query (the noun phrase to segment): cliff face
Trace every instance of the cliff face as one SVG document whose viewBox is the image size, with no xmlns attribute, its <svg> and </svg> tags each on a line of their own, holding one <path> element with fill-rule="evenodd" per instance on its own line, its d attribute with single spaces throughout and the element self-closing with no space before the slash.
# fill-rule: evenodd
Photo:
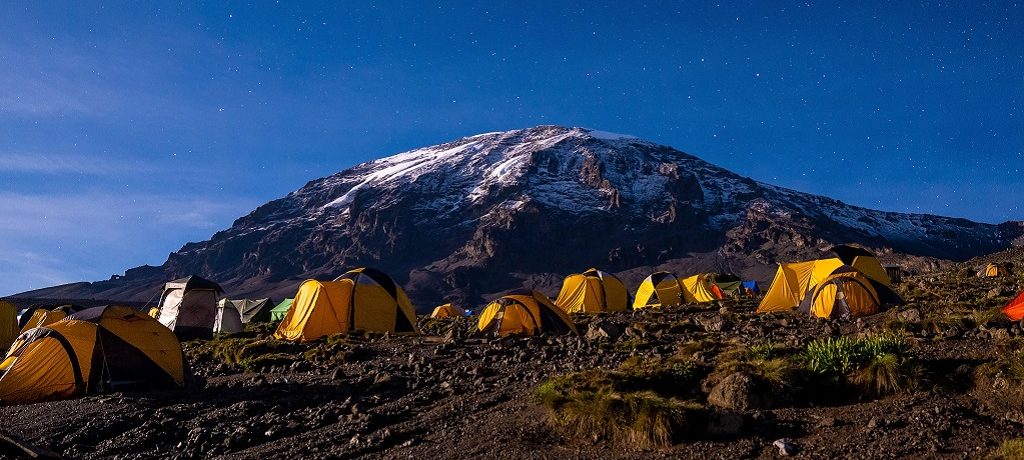
<svg viewBox="0 0 1024 460">
<path fill-rule="evenodd" d="M 774 262 L 817 256 L 834 243 L 856 242 L 881 252 L 961 260 L 1024 243 L 1024 223 L 993 225 L 936 216 L 875 211 L 753 181 L 672 148 L 630 137 L 578 128 L 543 127 L 474 136 L 369 162 L 312 182 L 285 197 L 267 203 L 204 242 L 186 244 L 160 267 L 134 268 L 118 279 L 46 289 L 21 295 L 147 300 L 163 281 L 193 273 L 221 282 L 231 296 L 290 295 L 302 279 L 313 277 L 331 278 L 354 266 L 373 266 L 393 275 L 422 309 L 450 298 L 478 303 L 482 296 L 522 285 L 550 287 L 563 275 L 595 266 L 633 278 L 653 266 L 736 271 L 756 277 L 771 271 Z"/>
</svg>

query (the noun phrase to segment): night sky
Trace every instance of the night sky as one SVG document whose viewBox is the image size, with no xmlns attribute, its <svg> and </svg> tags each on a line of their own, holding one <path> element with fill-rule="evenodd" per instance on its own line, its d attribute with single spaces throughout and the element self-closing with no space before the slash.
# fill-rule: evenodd
<svg viewBox="0 0 1024 460">
<path fill-rule="evenodd" d="M 585 127 L 630 134 L 675 147 L 754 179 L 877 209 L 958 216 L 991 223 L 1024 219 L 1020 195 L 1024 165 L 1024 6 L 1010 2 L 803 3 L 755 2 L 741 4 L 596 2 L 446 2 L 441 6 L 412 2 L 371 5 L 360 2 L 210 3 L 163 7 L 159 1 L 118 4 L 75 1 L 11 4 L 0 13 L 0 286 L 0 295 L 78 280 L 98 280 L 140 264 L 157 265 L 185 242 L 204 240 L 259 205 L 301 187 L 306 182 L 371 159 L 472 134 L 550 124 Z"/>
</svg>

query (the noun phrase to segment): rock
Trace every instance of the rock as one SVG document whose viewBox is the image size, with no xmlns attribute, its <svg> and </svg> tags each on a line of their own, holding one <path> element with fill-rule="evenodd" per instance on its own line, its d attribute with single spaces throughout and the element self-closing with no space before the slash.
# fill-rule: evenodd
<svg viewBox="0 0 1024 460">
<path fill-rule="evenodd" d="M 835 418 L 831 417 L 824 417 L 818 420 L 817 427 L 832 427 L 836 426 L 837 422 Z"/>
<path fill-rule="evenodd" d="M 702 327 L 708 332 L 720 332 L 726 328 L 726 322 L 724 317 L 720 314 L 699 318 L 698 320 Z"/>
<path fill-rule="evenodd" d="M 784 438 L 773 441 L 773 446 L 779 449 L 779 454 L 783 456 L 787 456 L 792 455 L 795 451 L 795 447 L 791 443 L 791 441 L 787 438 Z"/>
<path fill-rule="evenodd" d="M 623 333 L 616 325 L 606 322 L 594 322 L 590 324 L 585 336 L 587 340 L 615 340 Z"/>
<path fill-rule="evenodd" d="M 898 312 L 897 317 L 902 321 L 914 323 L 917 323 L 921 321 L 921 315 L 919 310 L 915 308 L 911 308 Z"/>
<path fill-rule="evenodd" d="M 737 372 L 726 377 L 713 387 L 708 396 L 708 403 L 717 407 L 739 410 L 766 409 L 772 408 L 775 403 L 772 390 L 769 384 L 761 379 L 745 373 Z"/>
<path fill-rule="evenodd" d="M 710 435 L 717 436 L 736 436 L 742 433 L 745 425 L 745 417 L 741 414 L 729 411 L 724 411 L 714 410 L 709 414 L 707 431 Z"/>
<path fill-rule="evenodd" d="M 332 373 L 330 378 L 333 380 L 340 380 L 344 378 L 345 376 L 343 369 L 341 367 L 337 367 Z"/>
</svg>

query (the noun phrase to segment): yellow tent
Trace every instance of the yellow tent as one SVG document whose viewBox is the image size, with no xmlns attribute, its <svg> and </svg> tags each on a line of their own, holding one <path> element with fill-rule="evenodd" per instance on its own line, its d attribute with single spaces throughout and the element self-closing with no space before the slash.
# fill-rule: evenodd
<svg viewBox="0 0 1024 460">
<path fill-rule="evenodd" d="M 389 332 L 401 334 L 416 334 L 416 318 L 413 307 L 405 293 L 389 276 L 376 270 L 365 268 L 358 268 L 350 271 L 333 281 L 327 282 L 307 280 L 300 286 L 291 306 L 275 332 L 275 338 L 296 341 L 312 341 L 324 336 L 356 330 L 371 332 Z"/>
<path fill-rule="evenodd" d="M 62 308 L 64 307 L 51 310 L 44 308 L 37 308 L 32 312 L 30 317 L 25 323 L 20 332 L 23 333 L 31 329 L 38 327 L 43 327 L 52 324 L 65 318 L 68 314 L 68 308 Z"/>
<path fill-rule="evenodd" d="M 520 335 L 531 336 L 541 332 L 561 334 L 577 332 L 575 325 L 566 313 L 557 307 L 544 295 L 536 291 L 523 289 L 519 289 L 508 293 L 500 298 L 489 303 L 481 313 L 478 323 L 478 330 L 482 333 L 500 336 L 513 335 Z"/>
<path fill-rule="evenodd" d="M 714 274 L 705 273 L 689 277 L 682 280 L 684 300 L 688 303 L 703 303 L 718 300 L 718 298 L 714 293 L 712 287 L 714 280 Z"/>
<path fill-rule="evenodd" d="M 17 309 L 15 305 L 6 301 L 0 301 L 0 349 L 5 352 L 19 334 L 17 315 Z"/>
<path fill-rule="evenodd" d="M 883 303 L 883 294 L 878 291 L 888 289 L 879 282 L 872 280 L 865 274 L 849 266 L 844 266 L 837 269 L 806 295 L 800 305 L 800 311 L 816 317 L 830 319 L 865 316 L 878 313 Z"/>
<path fill-rule="evenodd" d="M 832 248 L 832 251 L 843 264 L 851 266 L 869 278 L 890 287 L 892 286 L 892 282 L 887 272 L 875 256 L 871 252 L 857 246 L 843 245 L 837 245 Z"/>
<path fill-rule="evenodd" d="M 775 278 L 756 311 L 760 313 L 784 311 L 790 311 L 796 309 L 800 302 L 812 288 L 822 281 L 843 264 L 838 258 L 831 258 L 780 265 Z"/>
<path fill-rule="evenodd" d="M 613 275 L 599 270 L 594 267 L 580 274 L 574 274 L 565 278 L 560 292 L 554 303 L 566 313 L 594 313 L 608 311 L 626 311 L 629 307 L 628 293 L 623 283 Z"/>
<path fill-rule="evenodd" d="M 432 311 L 431 318 L 439 318 L 458 317 L 465 316 L 466 314 L 465 310 L 461 308 L 454 306 L 450 303 L 446 303 L 437 307 Z"/>
<path fill-rule="evenodd" d="M 1006 265 L 1004 264 L 989 263 L 982 271 L 978 273 L 978 276 L 988 277 L 992 277 L 1009 276 L 1009 271 Z"/>
<path fill-rule="evenodd" d="M 184 382 L 183 354 L 178 340 L 172 332 L 150 316 L 127 307 L 110 306 L 92 308 L 76 313 L 61 321 L 42 327 L 32 329 L 18 337 L 0 364 L 0 404 L 19 404 L 67 398 L 79 395 L 136 388 L 148 388 L 182 386 Z"/>
<path fill-rule="evenodd" d="M 643 280 L 638 288 L 633 304 L 633 308 L 637 309 L 651 307 L 674 306 L 679 305 L 683 302 L 684 294 L 684 290 L 681 283 L 673 274 L 666 272 L 656 272 Z"/>
</svg>

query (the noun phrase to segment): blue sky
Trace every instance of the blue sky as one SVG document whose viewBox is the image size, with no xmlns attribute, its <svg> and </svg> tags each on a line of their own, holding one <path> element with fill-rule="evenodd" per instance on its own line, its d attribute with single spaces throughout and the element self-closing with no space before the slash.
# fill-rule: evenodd
<svg viewBox="0 0 1024 460">
<path fill-rule="evenodd" d="M 262 203 L 281 196 L 312 180 L 367 160 L 476 133 L 555 124 L 623 132 L 673 146 L 752 178 L 879 209 L 958 216 L 989 222 L 1024 219 L 1019 192 L 1024 161 L 1024 6 L 1010 2 L 832 3 L 746 2 L 716 5 L 704 2 L 511 2 L 504 6 L 486 2 L 395 2 L 209 3 L 163 6 L 163 2 L 104 3 L 86 2 L 32 2 L 6 7 L 0 18 L 0 241 L 0 295 L 71 281 L 104 279 L 135 265 L 161 263 L 185 242 L 203 240 Z"/>
</svg>

